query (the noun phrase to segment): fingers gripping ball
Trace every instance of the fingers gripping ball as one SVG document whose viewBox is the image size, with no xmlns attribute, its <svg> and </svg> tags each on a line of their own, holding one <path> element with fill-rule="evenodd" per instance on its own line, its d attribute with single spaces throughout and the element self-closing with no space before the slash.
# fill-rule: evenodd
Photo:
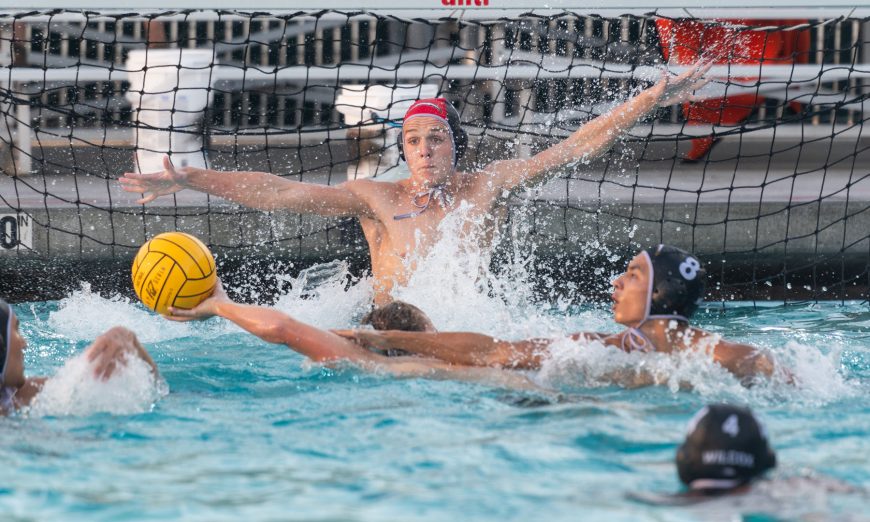
<svg viewBox="0 0 870 522">
<path fill-rule="evenodd" d="M 142 245 L 133 263 L 132 276 L 134 290 L 142 302 L 149 308 L 160 314 L 167 314 L 170 306 L 187 309 L 194 307 L 207 298 L 214 290 L 217 280 L 214 258 L 206 245 L 194 236 L 178 232 L 167 232 L 156 236 Z"/>
</svg>

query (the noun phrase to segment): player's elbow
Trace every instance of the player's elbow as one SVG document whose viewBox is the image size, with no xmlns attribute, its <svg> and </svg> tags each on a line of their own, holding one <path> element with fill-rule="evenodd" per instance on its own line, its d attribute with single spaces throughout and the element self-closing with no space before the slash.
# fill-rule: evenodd
<svg viewBox="0 0 870 522">
<path fill-rule="evenodd" d="M 266 342 L 277 344 L 293 344 L 296 340 L 295 332 L 292 327 L 290 321 L 274 321 L 260 325 L 256 335 Z"/>
</svg>

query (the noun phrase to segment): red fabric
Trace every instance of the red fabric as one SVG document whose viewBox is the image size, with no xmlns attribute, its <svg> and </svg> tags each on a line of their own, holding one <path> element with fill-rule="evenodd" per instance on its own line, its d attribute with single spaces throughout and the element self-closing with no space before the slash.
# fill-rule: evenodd
<svg viewBox="0 0 870 522">
<path fill-rule="evenodd" d="M 704 58 L 712 58 L 716 64 L 737 64 L 744 65 L 766 63 L 807 63 L 810 44 L 809 30 L 780 31 L 768 32 L 718 26 L 709 26 L 699 21 L 658 19 L 656 23 L 665 60 L 672 63 L 686 65 L 695 63 Z M 685 118 L 689 124 L 740 125 L 764 101 L 763 97 L 752 94 L 742 94 L 723 98 L 683 104 Z M 777 25 L 787 26 L 798 25 L 806 20 L 768 20 L 728 19 L 721 22 L 750 26 Z M 698 160 L 706 155 L 715 142 L 711 137 L 693 139 L 691 151 L 685 157 L 689 160 Z M 750 83 L 758 78 L 735 78 L 742 83 Z M 789 105 L 795 110 L 800 111 L 800 104 L 793 102 Z"/>
<path fill-rule="evenodd" d="M 425 115 L 434 116 L 442 120 L 449 125 L 447 107 L 447 100 L 444 98 L 430 98 L 415 101 L 406 112 L 404 117 L 405 121 L 414 116 Z"/>
</svg>

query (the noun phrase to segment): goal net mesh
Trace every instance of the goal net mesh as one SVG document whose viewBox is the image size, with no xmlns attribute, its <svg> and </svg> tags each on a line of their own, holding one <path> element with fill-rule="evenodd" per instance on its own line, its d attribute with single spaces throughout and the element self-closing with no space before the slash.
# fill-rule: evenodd
<svg viewBox="0 0 870 522">
<path fill-rule="evenodd" d="M 0 270 L 13 272 L 40 260 L 55 264 L 92 259 L 127 263 L 144 240 L 169 229 L 191 232 L 228 257 L 254 253 L 298 261 L 367 256 L 356 222 L 279 212 L 265 213 L 185 190 L 142 206 L 116 182 L 124 171 L 158 171 L 165 154 L 176 164 L 226 171 L 264 171 L 299 181 L 334 184 L 361 177 L 395 180 L 408 174 L 395 145 L 403 110 L 412 99 L 441 95 L 457 106 L 471 142 L 459 170 L 481 169 L 494 160 L 532 156 L 666 75 L 676 74 L 700 60 L 712 61 L 711 82 L 689 103 L 662 108 L 631 130 L 603 157 L 570 165 L 546 183 L 511 194 L 507 240 L 533 245 L 542 270 L 568 278 L 569 260 L 575 275 L 661 242 L 693 250 L 706 264 L 714 294 L 723 298 L 865 299 L 870 278 L 870 142 L 863 131 L 867 88 L 867 21 L 861 19 L 709 20 L 634 14 L 611 18 L 569 12 L 490 19 L 404 18 L 367 12 L 253 13 L 222 11 L 128 13 L 60 11 L 3 13 L 0 25 Z"/>
</svg>

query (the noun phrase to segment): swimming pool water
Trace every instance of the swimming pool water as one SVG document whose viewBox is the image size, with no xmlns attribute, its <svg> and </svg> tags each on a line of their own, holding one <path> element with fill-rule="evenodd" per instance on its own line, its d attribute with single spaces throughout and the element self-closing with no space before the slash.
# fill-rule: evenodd
<svg viewBox="0 0 870 522">
<path fill-rule="evenodd" d="M 716 368 L 695 360 L 663 361 L 632 354 L 633 359 L 602 362 L 598 348 L 563 347 L 552 366 L 532 376 L 543 391 L 524 392 L 455 381 L 392 378 L 351 369 L 329 370 L 309 363 L 286 348 L 264 343 L 219 320 L 193 324 L 169 323 L 120 298 L 103 298 L 82 290 L 62 301 L 15 305 L 30 345 L 26 357 L 28 375 L 53 374 L 110 324 L 125 324 L 138 333 L 158 364 L 170 393 L 114 399 L 122 414 L 82 411 L 66 416 L 63 404 L 0 420 L 0 511 L 3 520 L 558 520 L 736 520 L 868 520 L 870 476 L 870 311 L 865 303 L 754 307 L 737 305 L 701 313 L 699 324 L 733 339 L 763 345 L 792 366 L 800 384 L 794 387 L 777 382 L 746 390 Z M 680 489 L 672 460 L 689 418 L 702 405 L 713 400 L 749 404 L 766 424 L 781 464 L 758 493 L 739 502 L 718 502 L 698 507 L 654 507 L 625 499 L 630 491 L 671 492 Z M 648 364 L 680 376 L 669 385 L 630 390 L 593 382 L 599 365 Z M 80 374 L 66 376 L 62 389 L 109 395 L 120 387 L 142 388 L 144 376 L 133 372 L 110 384 L 95 383 Z M 572 309 L 559 320 L 577 328 L 599 329 L 609 321 L 606 311 Z M 310 304 L 312 315 L 330 315 L 323 302 Z"/>
</svg>

